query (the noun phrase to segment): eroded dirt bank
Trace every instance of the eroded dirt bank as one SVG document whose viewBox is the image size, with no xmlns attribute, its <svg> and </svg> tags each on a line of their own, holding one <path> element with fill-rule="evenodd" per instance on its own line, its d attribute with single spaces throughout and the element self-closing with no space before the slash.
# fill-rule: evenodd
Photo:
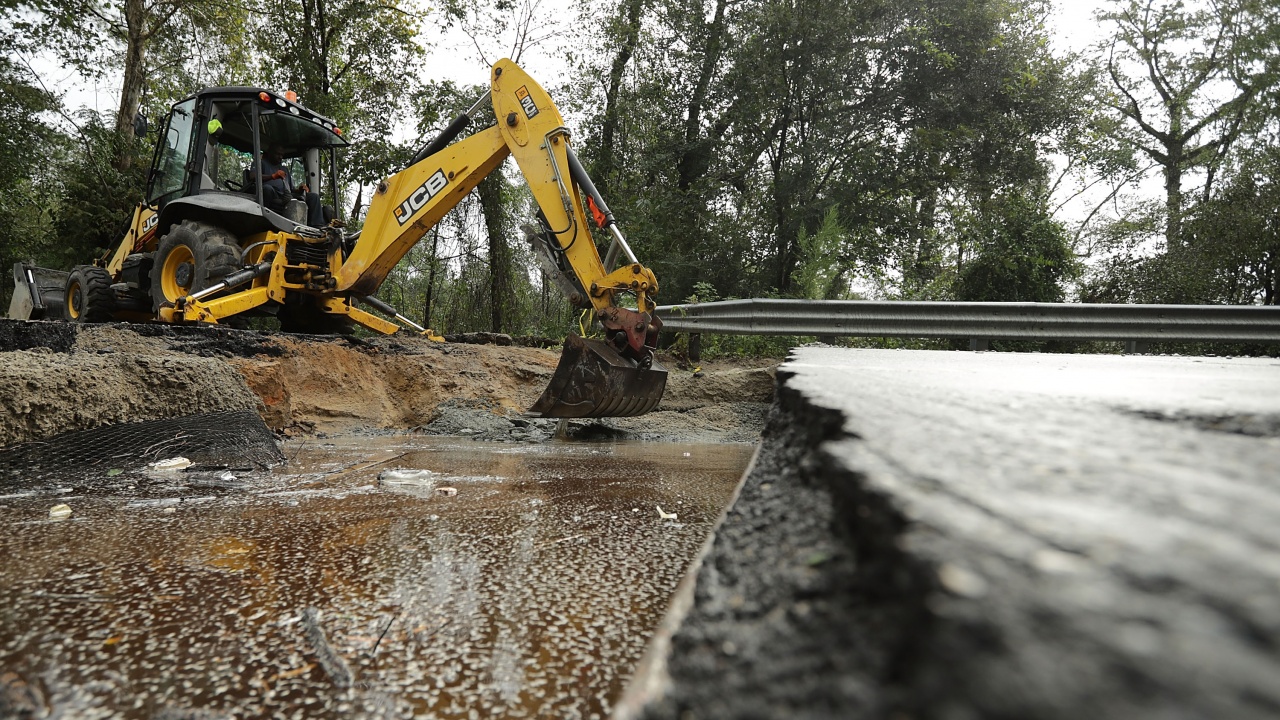
<svg viewBox="0 0 1280 720">
<path fill-rule="evenodd" d="M 254 407 L 271 429 L 286 435 L 405 430 L 506 441 L 541 441 L 555 432 L 555 422 L 522 416 L 548 383 L 559 357 L 559 350 L 486 344 L 436 343 L 408 335 L 368 340 L 300 336 L 216 328 L 190 328 L 118 324 L 91 326 L 0 320 L 0 407 L 7 418 L 0 430 L 0 447 L 102 425 Z M 639 418 L 571 423 L 570 433 L 659 440 L 751 442 L 758 436 L 773 389 L 771 360 L 705 364 L 700 376 L 671 367 L 666 396 L 658 411 Z"/>
</svg>

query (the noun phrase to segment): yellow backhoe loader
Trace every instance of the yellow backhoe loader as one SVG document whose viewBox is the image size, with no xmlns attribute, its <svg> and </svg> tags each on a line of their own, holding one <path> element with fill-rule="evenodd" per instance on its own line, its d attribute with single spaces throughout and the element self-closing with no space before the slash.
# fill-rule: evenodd
<svg viewBox="0 0 1280 720">
<path fill-rule="evenodd" d="M 130 228 L 117 247 L 97 263 L 60 272 L 18 264 L 10 317 L 94 322 L 124 320 L 176 323 L 225 323 L 262 313 L 278 316 L 282 330 L 297 332 L 344 331 L 357 324 L 388 335 L 404 325 L 427 332 L 374 295 L 401 258 L 482 180 L 513 155 L 539 207 L 538 225 L 524 229 L 543 266 L 576 307 L 591 311 L 603 340 L 569 336 L 550 385 L 531 410 L 546 417 L 636 416 L 656 408 L 665 388 L 666 373 L 652 355 L 661 321 L 653 315 L 658 281 L 635 257 L 602 198 L 575 155 L 561 115 L 547 93 L 515 63 L 504 58 L 491 68 L 491 90 L 417 153 L 407 168 L 377 184 L 360 232 L 347 234 L 334 209 L 339 207 L 335 152 L 348 143 L 334 122 L 303 107 L 293 97 L 258 88 L 228 87 L 205 89 L 175 104 L 160 128 L 145 199 L 135 210 Z M 477 114 L 491 103 L 497 122 L 453 143 Z M 610 243 L 603 260 L 592 235 L 591 221 L 609 233 Z M 367 312 L 362 304 L 399 322 Z"/>
</svg>

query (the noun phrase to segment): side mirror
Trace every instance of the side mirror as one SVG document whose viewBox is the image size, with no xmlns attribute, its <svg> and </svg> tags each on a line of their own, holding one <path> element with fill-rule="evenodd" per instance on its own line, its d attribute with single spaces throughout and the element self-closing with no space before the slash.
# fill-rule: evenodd
<svg viewBox="0 0 1280 720">
<path fill-rule="evenodd" d="M 133 125 L 133 129 L 135 136 L 140 138 L 145 137 L 148 131 L 148 122 L 146 117 L 140 110 L 135 117 Z"/>
</svg>

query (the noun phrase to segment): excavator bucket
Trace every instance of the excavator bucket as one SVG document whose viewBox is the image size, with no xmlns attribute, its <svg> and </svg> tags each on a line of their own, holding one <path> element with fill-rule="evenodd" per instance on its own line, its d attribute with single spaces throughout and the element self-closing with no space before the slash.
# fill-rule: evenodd
<svg viewBox="0 0 1280 720">
<path fill-rule="evenodd" d="M 567 338 L 556 370 L 548 387 L 529 411 L 550 418 L 622 417 L 645 414 L 655 409 L 663 396 L 668 372 L 655 361 L 649 368 L 640 368 L 605 342 L 587 339 L 571 334 Z"/>
</svg>

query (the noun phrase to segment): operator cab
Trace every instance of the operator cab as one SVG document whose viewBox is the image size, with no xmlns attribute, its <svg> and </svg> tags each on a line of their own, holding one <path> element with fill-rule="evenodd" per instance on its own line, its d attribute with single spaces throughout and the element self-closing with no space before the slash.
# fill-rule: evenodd
<svg viewBox="0 0 1280 720">
<path fill-rule="evenodd" d="M 320 203 L 321 226 L 338 217 L 336 151 L 349 145 L 334 122 L 273 91 L 247 87 L 206 88 L 174 105 L 168 118 L 162 123 L 148 184 L 147 200 L 160 214 L 161 233 L 178 216 L 218 214 L 221 225 L 240 236 L 270 229 L 289 230 L 298 225 L 310 225 L 303 186 L 316 196 L 309 201 Z M 270 147 L 279 147 L 295 193 L 286 198 L 257 182 L 260 162 Z"/>
</svg>

